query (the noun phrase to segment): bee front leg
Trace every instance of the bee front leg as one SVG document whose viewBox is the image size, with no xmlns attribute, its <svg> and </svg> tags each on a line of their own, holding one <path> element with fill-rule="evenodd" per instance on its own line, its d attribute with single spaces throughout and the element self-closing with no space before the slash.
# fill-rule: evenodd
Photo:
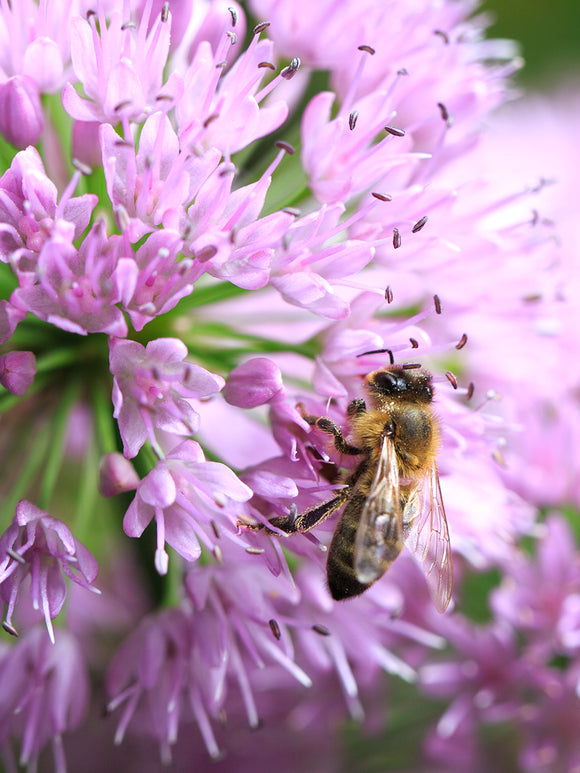
<svg viewBox="0 0 580 773">
<path fill-rule="evenodd" d="M 336 423 L 327 417 L 318 417 L 306 413 L 303 405 L 300 402 L 297 407 L 301 414 L 303 419 L 309 424 L 316 427 L 326 433 L 334 436 L 334 444 L 336 449 L 339 453 L 351 455 L 359 455 L 362 453 L 361 449 L 351 445 L 345 440 L 341 430 Z M 364 406 L 364 401 L 360 401 L 362 402 Z"/>
</svg>

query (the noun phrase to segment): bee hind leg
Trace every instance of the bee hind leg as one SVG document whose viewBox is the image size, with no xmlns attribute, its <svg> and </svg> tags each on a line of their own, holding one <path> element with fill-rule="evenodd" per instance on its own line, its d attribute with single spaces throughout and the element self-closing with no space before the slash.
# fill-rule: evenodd
<svg viewBox="0 0 580 773">
<path fill-rule="evenodd" d="M 333 499 L 311 508 L 298 515 L 296 507 L 294 503 L 287 514 L 270 519 L 270 524 L 288 534 L 308 532 L 334 513 L 343 505 L 350 495 L 350 490 L 347 486 Z M 266 531 L 273 533 L 269 530 Z"/>
</svg>

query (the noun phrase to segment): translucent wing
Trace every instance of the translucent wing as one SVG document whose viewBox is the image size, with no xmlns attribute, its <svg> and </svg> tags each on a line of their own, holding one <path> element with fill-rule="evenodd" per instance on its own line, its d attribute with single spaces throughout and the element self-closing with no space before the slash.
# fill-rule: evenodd
<svg viewBox="0 0 580 773">
<path fill-rule="evenodd" d="M 368 585 L 381 577 L 401 551 L 403 544 L 402 521 L 399 487 L 399 476 L 396 455 L 392 442 L 384 437 L 376 473 L 368 496 L 362 509 L 355 539 L 354 558 L 354 568 L 357 581 Z"/>
<path fill-rule="evenodd" d="M 431 596 L 438 610 L 443 613 L 450 603 L 453 586 L 453 570 L 448 528 L 441 493 L 437 469 L 433 464 L 421 484 L 414 489 L 404 509 L 403 518 L 403 525 L 405 545 L 420 564 L 425 575 Z"/>
</svg>

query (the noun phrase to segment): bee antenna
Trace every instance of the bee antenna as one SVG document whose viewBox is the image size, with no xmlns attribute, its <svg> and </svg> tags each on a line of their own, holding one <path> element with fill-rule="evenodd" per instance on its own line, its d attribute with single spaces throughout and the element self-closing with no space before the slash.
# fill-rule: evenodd
<svg viewBox="0 0 580 773">
<path fill-rule="evenodd" d="M 356 355 L 358 357 L 362 357 L 368 355 L 376 354 L 381 353 L 389 353 L 390 366 L 394 364 L 394 358 L 393 354 L 391 350 L 387 348 L 372 350 Z"/>
</svg>

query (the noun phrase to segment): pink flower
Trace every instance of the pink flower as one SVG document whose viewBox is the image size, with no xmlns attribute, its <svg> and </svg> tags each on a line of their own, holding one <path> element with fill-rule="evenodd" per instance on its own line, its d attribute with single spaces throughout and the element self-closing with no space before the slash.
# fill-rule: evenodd
<svg viewBox="0 0 580 773">
<path fill-rule="evenodd" d="M 37 86 L 30 78 L 16 76 L 0 85 L 0 132 L 6 140 L 18 148 L 22 149 L 38 143 L 44 130 L 44 119 Z"/>
<path fill-rule="evenodd" d="M 32 352 L 11 352 L 0 357 L 0 383 L 13 394 L 22 395 L 26 393 L 33 382 L 36 374 L 37 368 L 35 356 Z"/>
<path fill-rule="evenodd" d="M 126 512 L 123 524 L 125 532 L 132 537 L 140 537 L 151 520 L 155 519 L 157 530 L 157 546 L 155 554 L 155 566 L 159 574 L 167 574 L 168 555 L 165 549 L 165 542 L 169 543 L 186 561 L 196 561 L 201 555 L 200 542 L 216 553 L 215 542 L 223 528 L 228 537 L 243 544 L 243 540 L 237 537 L 235 527 L 240 514 L 237 507 L 251 497 L 252 491 L 225 465 L 206 461 L 198 444 L 190 440 L 186 440 L 176 447 L 140 481 L 134 500 Z"/>
<path fill-rule="evenodd" d="M 13 756 L 6 742 L 12 737 L 20 737 L 21 743 L 20 764 L 28 766 L 31 770 L 36 768 L 41 751 L 48 743 L 52 743 L 56 773 L 65 773 L 66 765 L 62 739 L 63 734 L 78 727 L 86 717 L 89 698 L 89 682 L 85 660 L 78 641 L 66 630 L 61 631 L 56 642 L 50 642 L 48 636 L 39 626 L 27 632 L 20 640 L 0 655 L 0 680 L 3 686 L 0 702 L 0 741 L 5 755 L 8 751 L 8 760 Z"/>
<path fill-rule="evenodd" d="M 18 635 L 12 623 L 12 617 L 25 580 L 31 578 L 31 595 L 34 608 L 42 612 L 51 641 L 55 641 L 52 620 L 58 616 L 65 601 L 67 591 L 64 575 L 89 591 L 100 592 L 93 586 L 98 570 L 97 562 L 89 551 L 75 538 L 65 524 L 50 516 L 29 502 L 22 500 L 17 506 L 13 522 L 0 538 L 0 555 L 4 556 L 0 565 L 0 585 L 2 597 L 8 607 L 3 625 L 6 630 L 14 635 Z"/>
<path fill-rule="evenodd" d="M 213 375 L 199 366 L 183 361 L 188 353 L 187 347 L 178 339 L 167 339 L 152 340 L 144 347 L 132 340 L 110 339 L 110 368 L 114 377 L 113 400 L 115 411 L 124 445 L 124 453 L 127 458 L 134 457 L 147 439 L 157 448 L 156 432 L 162 431 L 180 436 L 193 434 L 198 428 L 198 416 L 186 397 L 205 398 L 220 390 L 224 383 L 221 377 Z"/>
</svg>

